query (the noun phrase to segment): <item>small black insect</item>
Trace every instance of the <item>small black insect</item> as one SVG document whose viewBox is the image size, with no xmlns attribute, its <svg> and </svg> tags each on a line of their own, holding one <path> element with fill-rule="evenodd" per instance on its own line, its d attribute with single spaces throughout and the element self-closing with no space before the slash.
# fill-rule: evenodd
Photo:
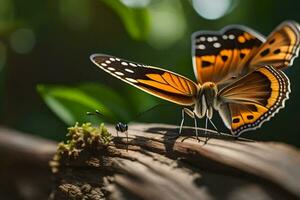
<svg viewBox="0 0 300 200">
<path fill-rule="evenodd" d="M 119 132 L 122 133 L 124 133 L 126 135 L 127 147 L 128 149 L 128 124 L 126 123 L 121 122 L 117 122 L 115 126 L 115 129 L 117 133 L 117 137 L 119 137 Z M 132 119 L 135 119 L 139 117 L 147 112 L 148 112 L 158 107 L 159 106 L 165 105 L 160 103 L 161 104 L 154 105 L 156 106 L 151 106 L 151 107 L 135 116 L 136 117 Z M 95 110 L 95 112 L 88 112 L 85 114 L 90 115 L 95 115 L 101 118 L 103 118 L 104 117 L 102 113 L 99 110 Z"/>
<path fill-rule="evenodd" d="M 128 139 L 128 124 L 126 123 L 118 122 L 115 127 L 115 128 L 117 132 L 117 136 L 118 136 L 118 132 L 125 133 Z"/>
<path fill-rule="evenodd" d="M 125 134 L 126 136 L 127 142 L 128 144 L 128 125 L 127 123 L 119 122 L 117 124 L 116 122 L 115 128 L 117 132 L 117 137 L 119 137 L 119 134 L 118 133 L 120 132 Z M 103 116 L 99 110 L 95 110 L 95 112 L 88 112 L 85 114 L 90 115 L 95 115 L 103 117 Z"/>
</svg>

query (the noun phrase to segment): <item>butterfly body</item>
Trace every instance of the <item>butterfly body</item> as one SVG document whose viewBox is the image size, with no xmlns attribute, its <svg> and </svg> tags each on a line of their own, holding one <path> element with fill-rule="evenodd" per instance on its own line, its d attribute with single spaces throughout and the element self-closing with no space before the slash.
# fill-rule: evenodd
<svg viewBox="0 0 300 200">
<path fill-rule="evenodd" d="M 202 85 L 199 85 L 198 83 L 197 95 L 195 101 L 193 113 L 194 112 L 198 118 L 209 117 L 207 118 L 211 119 L 213 114 L 213 109 L 218 110 L 218 105 L 219 103 L 217 97 L 218 90 L 217 85 L 212 82 L 207 82 Z"/>
<path fill-rule="evenodd" d="M 219 113 L 226 127 L 231 130 L 232 135 L 238 136 L 243 132 L 259 128 L 264 122 L 269 120 L 281 109 L 285 106 L 285 101 L 289 98 L 290 88 L 290 84 L 289 80 L 282 70 L 292 65 L 294 59 L 298 56 L 300 43 L 300 27 L 298 23 L 293 21 L 287 21 L 280 24 L 267 38 L 253 30 L 244 26 L 228 26 L 219 31 L 205 31 L 197 32 L 192 35 L 192 49 L 193 67 L 197 82 L 191 80 L 178 74 L 164 69 L 125 60 L 112 56 L 101 54 L 95 54 L 90 57 L 93 63 L 106 72 L 119 79 L 135 87 L 160 98 L 177 104 L 183 106 L 181 128 L 183 124 L 185 113 L 195 119 L 195 126 L 197 126 L 196 118 L 201 118 L 206 117 L 211 120 L 214 109 Z"/>
</svg>

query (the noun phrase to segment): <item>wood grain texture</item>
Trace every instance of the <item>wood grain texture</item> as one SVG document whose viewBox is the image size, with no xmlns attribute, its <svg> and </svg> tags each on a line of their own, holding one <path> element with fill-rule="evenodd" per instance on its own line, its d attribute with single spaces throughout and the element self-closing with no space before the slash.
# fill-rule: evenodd
<svg viewBox="0 0 300 200">
<path fill-rule="evenodd" d="M 237 140 L 229 136 L 221 136 L 214 134 L 210 134 L 210 139 L 205 143 L 205 137 L 201 136 L 199 143 L 193 136 L 193 130 L 185 127 L 183 136 L 178 138 L 173 137 L 178 133 L 178 127 L 160 124 L 129 124 L 129 140 L 127 145 L 125 134 L 117 137 L 113 126 L 108 126 L 109 131 L 114 135 L 112 142 L 108 146 L 90 145 L 84 145 L 72 153 L 61 155 L 61 161 L 52 162 L 57 170 L 55 174 L 55 186 L 50 199 L 179 199 L 300 199 L 300 153 L 298 149 L 285 144 L 270 142 L 256 142 L 244 139 Z"/>
</svg>

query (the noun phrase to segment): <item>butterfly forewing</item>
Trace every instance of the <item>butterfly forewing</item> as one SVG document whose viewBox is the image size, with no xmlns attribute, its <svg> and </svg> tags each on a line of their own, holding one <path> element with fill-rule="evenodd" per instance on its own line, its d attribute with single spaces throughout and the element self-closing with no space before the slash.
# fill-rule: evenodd
<svg viewBox="0 0 300 200">
<path fill-rule="evenodd" d="M 298 23 L 291 21 L 287 21 L 278 26 L 268 37 L 266 42 L 260 47 L 257 53 L 251 61 L 249 65 L 254 69 L 258 66 L 267 65 L 271 65 L 277 68 L 277 69 L 281 69 L 286 67 L 292 64 L 294 58 L 298 56 L 300 40 L 300 27 Z"/>
<path fill-rule="evenodd" d="M 90 57 L 93 62 L 99 67 L 108 73 L 119 79 L 144 91 L 161 98 L 172 102 L 177 104 L 189 106 L 194 104 L 195 98 L 197 91 L 197 85 L 192 81 L 182 76 L 172 72 L 158 68 L 137 63 L 125 60 L 112 56 L 100 54 L 95 54 Z"/>
<path fill-rule="evenodd" d="M 238 77 L 246 73 L 248 70 L 246 66 L 248 62 L 254 55 L 259 47 L 264 41 L 264 37 L 258 33 L 243 26 L 229 26 L 218 32 L 197 32 L 192 35 L 192 48 L 194 71 L 197 78 L 198 82 L 203 83 L 209 81 L 221 84 L 229 81 L 230 82 L 232 78 Z"/>
<path fill-rule="evenodd" d="M 290 87 L 289 80 L 282 71 L 279 71 L 270 66 L 261 67 L 222 89 L 218 95 L 223 105 L 219 111 L 221 116 L 225 123 L 229 124 L 233 134 L 237 135 L 249 129 L 254 129 L 261 126 L 262 123 L 270 119 L 280 109 L 284 107 L 285 100 L 287 99 L 290 92 Z"/>
</svg>

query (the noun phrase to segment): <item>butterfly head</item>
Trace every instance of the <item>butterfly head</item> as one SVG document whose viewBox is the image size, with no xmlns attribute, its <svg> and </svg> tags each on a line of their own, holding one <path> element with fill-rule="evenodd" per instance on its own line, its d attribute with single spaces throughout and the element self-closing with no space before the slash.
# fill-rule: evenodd
<svg viewBox="0 0 300 200">
<path fill-rule="evenodd" d="M 201 89 L 200 94 L 201 92 L 204 96 L 205 94 L 205 97 L 209 99 L 213 99 L 217 96 L 218 90 L 217 85 L 215 83 L 211 82 L 208 82 L 204 83 L 201 87 Z"/>
<path fill-rule="evenodd" d="M 217 85 L 215 83 L 211 82 L 205 82 L 201 87 L 200 92 L 199 90 L 198 96 L 204 96 L 206 100 L 207 105 L 212 105 L 217 96 L 218 90 Z"/>
</svg>

